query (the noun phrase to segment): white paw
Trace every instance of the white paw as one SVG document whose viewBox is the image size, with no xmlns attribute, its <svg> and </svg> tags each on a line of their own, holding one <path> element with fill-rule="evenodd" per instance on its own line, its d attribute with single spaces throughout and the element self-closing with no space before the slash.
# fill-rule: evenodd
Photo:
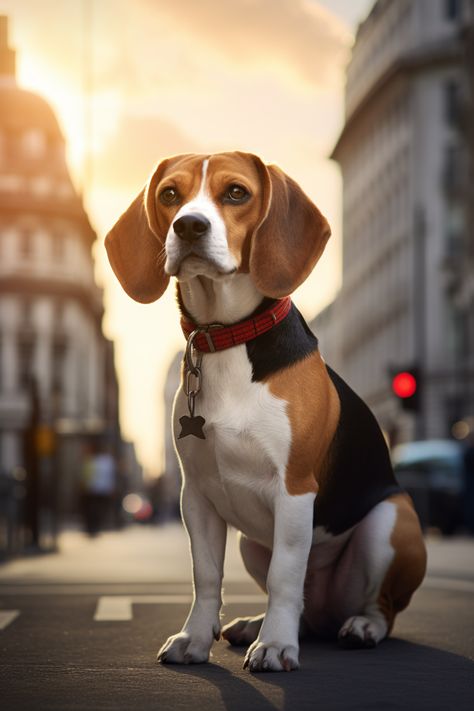
<svg viewBox="0 0 474 711">
<path fill-rule="evenodd" d="M 342 647 L 351 649 L 360 648 L 374 648 L 380 640 L 384 638 L 386 632 L 383 628 L 383 624 L 378 620 L 363 616 L 353 616 L 346 621 L 341 628 L 338 635 L 339 642 Z"/>
<path fill-rule="evenodd" d="M 264 618 L 263 614 L 256 617 L 251 617 L 237 618 L 222 628 L 222 637 L 232 645 L 235 646 L 247 646 L 252 643 L 257 639 Z"/>
<path fill-rule="evenodd" d="M 258 638 L 251 646 L 247 652 L 243 666 L 253 672 L 282 671 L 291 671 L 299 668 L 298 653 L 298 648 L 294 646 L 282 644 L 275 642 L 267 643 L 259 642 Z"/>
<path fill-rule="evenodd" d="M 168 664 L 186 664 L 203 663 L 208 661 L 210 650 L 212 643 L 207 640 L 193 636 L 186 632 L 181 632 L 170 637 L 161 648 L 157 655 L 157 661 Z"/>
</svg>

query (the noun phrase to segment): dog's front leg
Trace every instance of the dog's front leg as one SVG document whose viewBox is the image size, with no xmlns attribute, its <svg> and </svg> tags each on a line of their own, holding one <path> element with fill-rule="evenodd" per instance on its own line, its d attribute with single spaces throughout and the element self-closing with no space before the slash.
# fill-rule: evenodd
<svg viewBox="0 0 474 711">
<path fill-rule="evenodd" d="M 222 603 L 221 591 L 227 527 L 225 521 L 220 517 L 212 504 L 192 482 L 186 481 L 183 488 L 181 504 L 183 519 L 190 539 L 193 568 L 194 598 L 190 612 L 181 631 L 169 638 L 160 650 L 157 657 L 159 661 L 166 663 L 200 663 L 208 660 L 213 639 L 220 639 L 220 623 L 219 614 Z"/>
<path fill-rule="evenodd" d="M 299 667 L 299 651 L 298 634 L 300 618 L 303 608 L 303 590 L 308 558 L 312 541 L 313 510 L 315 495 L 311 493 L 295 496 L 291 496 L 282 490 L 276 499 L 274 525 L 273 550 L 266 583 L 268 594 L 268 605 L 264 620 L 257 639 L 249 648 L 244 663 L 251 671 L 290 671 Z"/>
</svg>

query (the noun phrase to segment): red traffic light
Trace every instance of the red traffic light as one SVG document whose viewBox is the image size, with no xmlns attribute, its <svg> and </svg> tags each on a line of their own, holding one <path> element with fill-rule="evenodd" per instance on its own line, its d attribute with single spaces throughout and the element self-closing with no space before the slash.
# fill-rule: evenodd
<svg viewBox="0 0 474 711">
<path fill-rule="evenodd" d="M 410 372 L 406 371 L 402 371 L 395 375 L 392 380 L 392 389 L 396 396 L 403 399 L 412 397 L 415 393 L 417 389 L 417 381 L 414 375 Z"/>
</svg>

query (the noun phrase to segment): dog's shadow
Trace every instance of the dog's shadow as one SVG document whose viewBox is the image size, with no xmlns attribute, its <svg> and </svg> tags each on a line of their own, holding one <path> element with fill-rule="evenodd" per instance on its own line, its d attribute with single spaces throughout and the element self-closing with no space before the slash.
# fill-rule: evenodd
<svg viewBox="0 0 474 711">
<path fill-rule="evenodd" d="M 309 709 L 351 711 L 415 710 L 420 711 L 471 711 L 474 707 L 474 662 L 453 653 L 391 637 L 375 650 L 341 650 L 334 643 L 306 641 L 301 644 L 302 667 L 298 672 L 253 674 L 242 669 L 244 649 L 228 647 L 224 641 L 217 645 L 212 663 L 200 666 L 166 666 L 166 673 L 184 675 L 215 685 L 219 693 L 226 711 L 268 711 L 278 709 L 289 711 Z M 215 701 L 207 706 L 201 699 L 196 698 L 196 709 L 216 708 Z"/>
</svg>

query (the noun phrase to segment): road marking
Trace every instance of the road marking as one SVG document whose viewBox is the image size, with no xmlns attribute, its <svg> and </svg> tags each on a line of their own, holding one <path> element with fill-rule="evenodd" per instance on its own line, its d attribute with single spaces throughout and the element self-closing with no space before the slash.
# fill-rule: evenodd
<svg viewBox="0 0 474 711">
<path fill-rule="evenodd" d="M 8 610 L 4 611 L 0 611 L 0 630 L 4 629 L 10 624 L 19 616 L 20 612 L 17 610 L 13 610 L 9 611 Z"/>
<path fill-rule="evenodd" d="M 94 621 L 128 621 L 132 619 L 132 601 L 130 597 L 114 596 L 115 597 L 104 596 L 99 598 L 96 610 L 94 616 Z"/>
<path fill-rule="evenodd" d="M 123 596 L 103 596 L 99 597 L 94 617 L 94 621 L 129 621 L 133 619 L 133 604 L 155 604 L 159 605 L 190 604 L 193 598 L 191 594 L 165 594 L 150 594 Z M 474 581 L 431 576 L 426 576 L 422 587 L 435 589 L 474 593 Z M 224 594 L 224 604 L 264 604 L 266 600 L 266 595 L 259 593 L 254 594 Z M 19 613 L 15 613 L 13 617 L 6 622 L 7 625 Z"/>
<path fill-rule="evenodd" d="M 98 601 L 94 617 L 94 621 L 129 621 L 133 619 L 132 604 L 158 604 L 162 605 L 175 604 L 191 604 L 193 597 L 189 594 L 157 594 L 152 595 L 112 596 L 101 596 Z M 266 596 L 262 594 L 230 594 L 224 596 L 224 600 L 225 604 L 261 604 L 265 603 Z"/>
<path fill-rule="evenodd" d="M 423 583 L 423 587 L 428 587 L 443 590 L 448 590 L 462 592 L 469 592 L 474 593 L 474 581 L 440 577 L 434 576 L 427 576 Z"/>
<path fill-rule="evenodd" d="M 133 595 L 136 590 L 138 595 L 150 588 L 157 594 L 167 594 L 171 591 L 178 593 L 187 593 L 191 588 L 191 584 L 186 582 L 169 583 L 143 582 L 87 582 L 83 583 L 77 582 L 73 583 L 63 582 L 42 583 L 37 581 L 17 584 L 2 581 L 0 583 L 0 596 L 5 595 L 14 596 L 65 595 L 77 596 L 84 595 L 91 595 L 96 597 L 110 595 Z"/>
</svg>

